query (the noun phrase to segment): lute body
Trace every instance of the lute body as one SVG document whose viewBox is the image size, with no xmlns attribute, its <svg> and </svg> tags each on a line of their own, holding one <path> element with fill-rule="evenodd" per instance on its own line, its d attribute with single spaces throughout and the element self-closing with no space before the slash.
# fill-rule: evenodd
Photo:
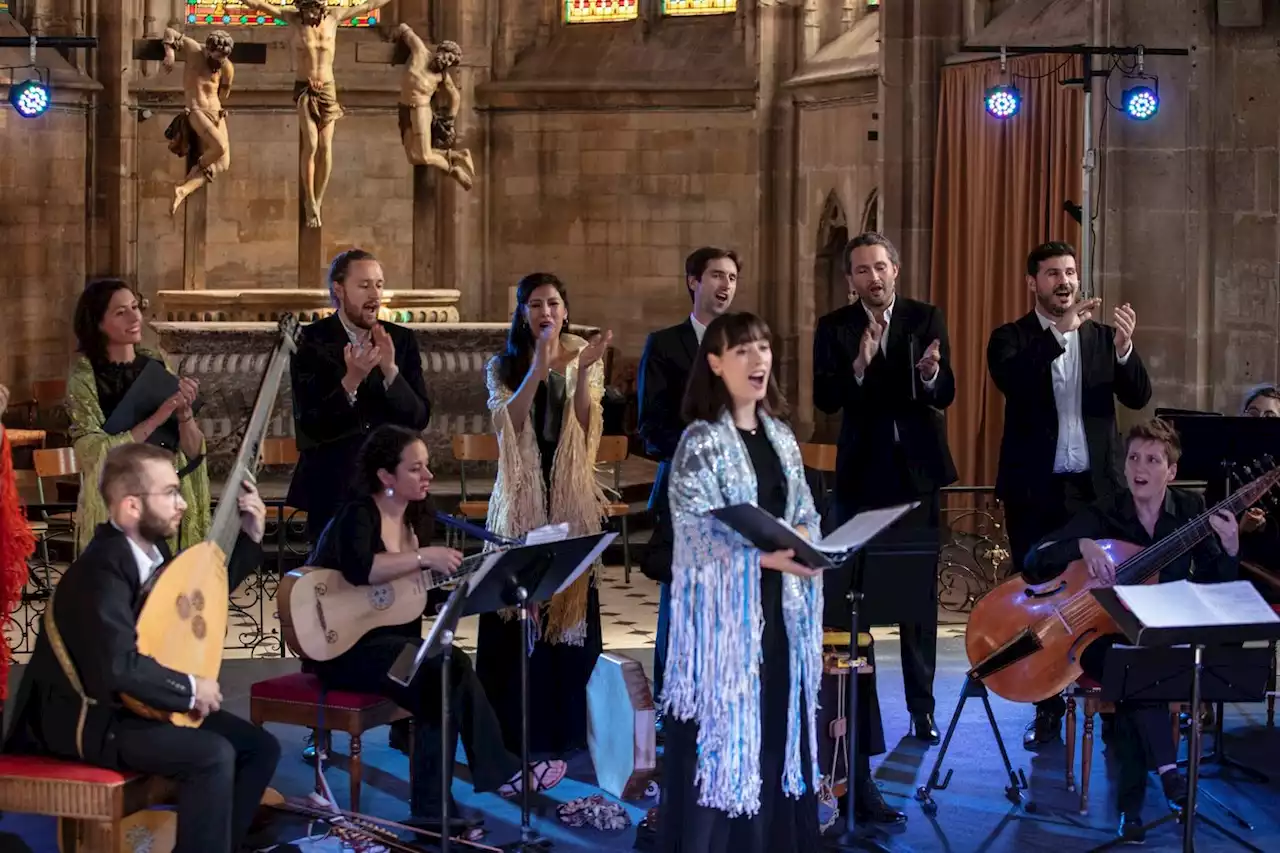
<svg viewBox="0 0 1280 853">
<path fill-rule="evenodd" d="M 235 461 L 227 477 L 207 539 L 179 553 L 172 561 L 162 568 L 140 612 L 136 627 L 138 652 L 175 671 L 215 681 L 220 671 L 229 611 L 228 560 L 241 529 L 238 499 L 243 482 L 254 482 L 260 448 L 285 370 L 296 347 L 297 321 L 287 313 L 279 320 L 280 338 L 263 375 L 256 401 Z M 126 695 L 121 697 L 125 705 L 141 716 L 189 727 L 199 726 L 201 720 L 186 712 L 162 712 Z"/>
</svg>

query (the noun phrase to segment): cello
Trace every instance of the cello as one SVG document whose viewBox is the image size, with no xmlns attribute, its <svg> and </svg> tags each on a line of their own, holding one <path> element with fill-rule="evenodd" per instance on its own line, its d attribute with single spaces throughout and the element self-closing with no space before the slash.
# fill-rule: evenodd
<svg viewBox="0 0 1280 853">
<path fill-rule="evenodd" d="M 227 563 L 242 526 L 236 498 L 244 482 L 254 482 L 261 440 L 265 434 L 283 376 L 295 349 L 299 323 L 287 313 L 279 321 L 280 337 L 267 365 L 235 462 L 229 473 L 206 540 L 182 551 L 161 570 L 139 614 L 136 626 L 138 652 L 171 669 L 211 680 L 218 679 L 228 619 L 229 599 Z M 121 700 L 135 713 L 149 719 L 169 721 L 178 726 L 198 727 L 202 721 L 188 712 L 169 713 L 156 710 L 126 694 Z"/>
<path fill-rule="evenodd" d="M 1058 694 L 1081 675 L 1080 655 L 1098 637 L 1119 632 L 1119 628 L 1090 592 L 1098 587 L 1082 558 L 1071 563 L 1059 576 L 1035 586 L 1018 577 L 1008 579 L 979 600 L 970 615 L 965 636 L 966 652 L 971 665 L 970 677 L 981 681 L 994 693 L 1013 702 L 1036 702 Z M 1238 517 L 1280 481 L 1280 468 L 1274 467 L 1159 541 L 1146 548 L 1121 540 L 1103 540 L 1098 543 L 1116 563 L 1116 585 L 1135 585 L 1156 582 L 1161 569 L 1213 534 L 1208 518 L 1221 511 Z"/>
</svg>

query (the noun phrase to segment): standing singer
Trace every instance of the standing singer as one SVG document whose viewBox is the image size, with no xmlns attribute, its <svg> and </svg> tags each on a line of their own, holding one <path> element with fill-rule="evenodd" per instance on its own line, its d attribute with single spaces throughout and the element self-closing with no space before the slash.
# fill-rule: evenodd
<svg viewBox="0 0 1280 853">
<path fill-rule="evenodd" d="M 814 397 L 816 407 L 829 414 L 843 412 L 838 448 L 835 496 L 837 523 L 843 523 L 859 512 L 919 500 L 922 504 L 897 523 L 897 530 L 917 528 L 937 546 L 941 487 L 956 481 L 956 472 L 946 440 L 942 411 L 953 403 L 956 392 L 946 328 L 941 311 L 936 306 L 895 295 L 900 268 L 898 251 L 888 239 L 871 231 L 851 239 L 842 254 L 847 282 L 857 301 L 820 318 L 815 334 Z M 940 740 L 934 720 L 933 682 L 936 664 L 937 614 L 920 624 L 900 626 L 904 689 L 914 737 L 932 744 Z M 928 596 L 936 612 L 936 583 L 926 589 L 905 591 L 909 595 Z M 871 555 L 868 571 L 877 571 Z"/>
</svg>

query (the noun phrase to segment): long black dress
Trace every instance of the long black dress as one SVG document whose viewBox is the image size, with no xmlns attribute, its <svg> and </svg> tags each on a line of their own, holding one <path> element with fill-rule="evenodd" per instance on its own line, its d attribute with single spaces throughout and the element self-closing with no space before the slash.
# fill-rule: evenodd
<svg viewBox="0 0 1280 853">
<path fill-rule="evenodd" d="M 761 569 L 761 599 L 763 614 L 761 681 L 761 779 L 760 810 L 755 816 L 730 819 L 725 812 L 698 805 L 699 791 L 695 782 L 698 728 L 696 722 L 668 719 L 665 728 L 659 852 L 677 853 L 810 853 L 819 845 L 819 827 L 806 715 L 800 734 L 801 759 L 807 791 L 797 799 L 786 795 L 781 787 L 785 762 L 790 674 L 789 643 L 783 616 L 781 572 Z M 787 494 L 786 480 L 780 461 L 762 428 L 754 431 L 740 430 L 758 480 L 758 505 L 777 517 L 785 517 Z"/>
<path fill-rule="evenodd" d="M 603 646 L 598 592 L 593 583 L 588 596 L 586 640 L 582 646 L 537 641 L 529 661 L 529 730 L 531 754 L 561 755 L 586 746 L 587 726 L 586 685 Z M 519 755 L 521 733 L 520 656 L 523 648 L 519 621 L 494 613 L 480 616 L 475 669 L 498 716 L 506 748 Z M 544 487 L 549 508 L 552 468 L 568 399 L 564 375 L 552 371 L 536 392 L 531 416 L 541 458 Z"/>
</svg>

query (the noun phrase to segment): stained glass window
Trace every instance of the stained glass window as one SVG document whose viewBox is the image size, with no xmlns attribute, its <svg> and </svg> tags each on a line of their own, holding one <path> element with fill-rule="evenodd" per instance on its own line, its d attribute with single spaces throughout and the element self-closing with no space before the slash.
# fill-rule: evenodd
<svg viewBox="0 0 1280 853">
<path fill-rule="evenodd" d="M 737 0 L 663 0 L 663 14 L 670 16 L 685 16 L 719 14 L 735 12 L 738 4 Z"/>
<path fill-rule="evenodd" d="M 8 0 L 0 0 L 0 12 L 9 12 L 9 7 Z"/>
<path fill-rule="evenodd" d="M 638 0 L 565 0 L 565 20 L 569 23 L 578 23 L 612 21 L 624 21 L 636 19 L 638 15 Z"/>
<path fill-rule="evenodd" d="M 244 5 L 236 0 L 186 0 L 186 23 L 196 25 L 229 26 L 284 26 L 285 22 L 259 12 Z M 375 26 L 379 21 L 377 12 L 351 20 L 347 26 L 362 27 Z M 325 0 L 327 7 L 352 7 L 360 5 L 364 0 Z M 293 6 L 293 0 L 276 0 L 277 6 Z"/>
</svg>

